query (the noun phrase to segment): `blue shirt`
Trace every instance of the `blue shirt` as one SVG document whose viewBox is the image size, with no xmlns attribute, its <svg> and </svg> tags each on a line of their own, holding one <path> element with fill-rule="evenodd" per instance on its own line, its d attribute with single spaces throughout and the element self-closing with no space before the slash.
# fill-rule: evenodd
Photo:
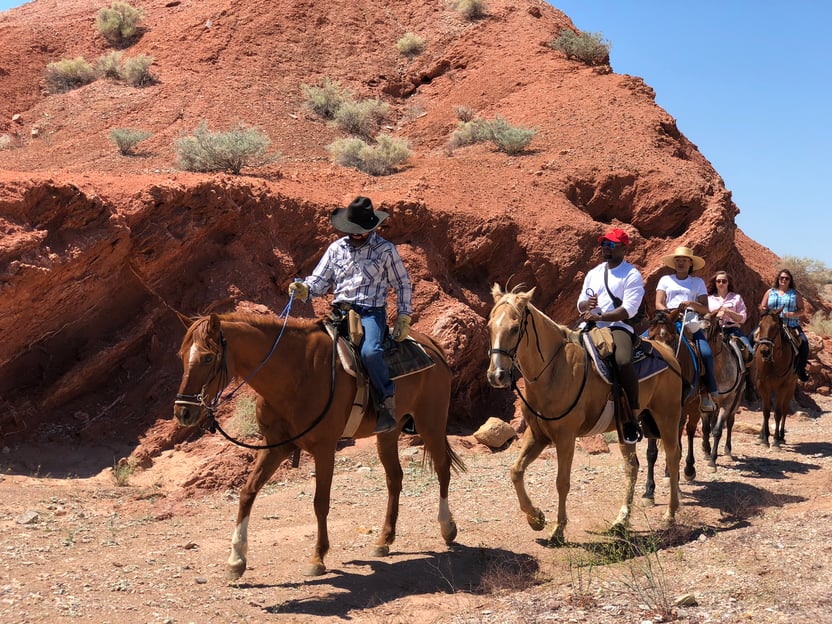
<svg viewBox="0 0 832 624">
<path fill-rule="evenodd" d="M 338 239 L 329 246 L 311 275 L 304 280 L 312 297 L 320 296 L 334 289 L 334 303 L 346 303 L 366 307 L 382 307 L 386 305 L 386 299 L 391 286 L 397 295 L 397 314 L 412 316 L 412 287 L 409 275 L 394 244 L 380 237 L 374 230 L 365 243 L 356 249 L 351 245 L 347 236 Z"/>
<path fill-rule="evenodd" d="M 801 326 L 798 318 L 787 318 L 782 315 L 786 312 L 797 312 L 797 292 L 793 289 L 789 289 L 786 293 L 781 294 L 775 289 L 770 289 L 768 294 L 767 307 L 770 310 L 774 310 L 782 306 L 783 308 L 780 314 L 787 326 L 792 328 Z"/>
</svg>

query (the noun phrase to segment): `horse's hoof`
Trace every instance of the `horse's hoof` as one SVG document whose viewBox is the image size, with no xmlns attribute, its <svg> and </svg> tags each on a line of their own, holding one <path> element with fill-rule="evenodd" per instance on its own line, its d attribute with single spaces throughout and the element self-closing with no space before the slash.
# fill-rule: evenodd
<svg viewBox="0 0 832 624">
<path fill-rule="evenodd" d="M 549 537 L 547 542 L 549 546 L 558 547 L 564 546 L 566 542 L 565 541 L 564 536 L 562 532 L 556 529 Z"/>
<path fill-rule="evenodd" d="M 651 508 L 655 506 L 655 504 L 654 497 L 650 496 L 645 496 L 641 498 L 642 506 L 642 507 L 647 508 Z"/>
<path fill-rule="evenodd" d="M 541 531 L 545 526 L 546 522 L 545 518 L 545 514 L 540 510 L 534 510 L 533 512 L 527 514 L 527 520 L 531 528 L 535 531 Z"/>
<path fill-rule="evenodd" d="M 442 526 L 442 535 L 446 545 L 451 545 L 454 541 L 457 535 L 457 526 L 455 522 L 451 522 L 448 526 Z"/>
<path fill-rule="evenodd" d="M 683 475 L 685 479 L 685 481 L 690 482 L 694 481 L 696 477 L 696 471 L 692 469 L 688 470 L 689 469 L 685 469 Z"/>
<path fill-rule="evenodd" d="M 615 523 L 611 525 L 607 532 L 610 536 L 621 538 L 625 537 L 627 533 L 627 528 L 624 524 L 620 523 Z"/>
<path fill-rule="evenodd" d="M 240 579 L 243 575 L 246 569 L 246 561 L 242 561 L 234 564 L 229 564 L 226 570 L 226 579 L 230 581 L 235 581 Z"/>
<path fill-rule="evenodd" d="M 388 557 L 390 550 L 389 545 L 385 544 L 380 545 L 376 545 L 373 549 L 372 554 L 373 557 Z"/>
<path fill-rule="evenodd" d="M 319 576 L 323 575 L 326 571 L 326 566 L 322 563 L 311 563 L 303 572 L 303 576 Z"/>
</svg>

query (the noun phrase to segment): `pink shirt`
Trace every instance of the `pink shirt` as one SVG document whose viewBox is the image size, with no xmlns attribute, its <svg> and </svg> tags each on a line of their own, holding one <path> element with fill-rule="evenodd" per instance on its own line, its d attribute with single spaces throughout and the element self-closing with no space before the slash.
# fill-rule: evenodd
<svg viewBox="0 0 832 624">
<path fill-rule="evenodd" d="M 709 312 L 715 312 L 721 308 L 729 310 L 738 314 L 743 318 L 738 322 L 723 316 L 720 323 L 724 327 L 737 327 L 744 323 L 747 317 L 747 310 L 743 300 L 739 294 L 730 291 L 724 299 L 717 294 L 708 296 Z"/>
</svg>

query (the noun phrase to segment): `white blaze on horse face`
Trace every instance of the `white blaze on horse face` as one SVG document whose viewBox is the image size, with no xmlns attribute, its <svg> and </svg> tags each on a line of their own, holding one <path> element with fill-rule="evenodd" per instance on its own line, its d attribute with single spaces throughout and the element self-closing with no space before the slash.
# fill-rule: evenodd
<svg viewBox="0 0 832 624">
<path fill-rule="evenodd" d="M 194 366 L 199 360 L 199 353 L 195 344 L 192 344 L 188 357 L 189 367 Z"/>
</svg>

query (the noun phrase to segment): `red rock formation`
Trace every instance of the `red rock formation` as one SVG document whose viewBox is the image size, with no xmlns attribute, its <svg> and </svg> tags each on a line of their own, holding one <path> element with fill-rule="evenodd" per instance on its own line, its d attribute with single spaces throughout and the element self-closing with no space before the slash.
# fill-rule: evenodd
<svg viewBox="0 0 832 624">
<path fill-rule="evenodd" d="M 334 234 L 327 219 L 330 210 L 363 193 L 393 213 L 383 234 L 397 243 L 415 281 L 416 326 L 437 336 L 447 349 L 456 374 L 452 421 L 476 425 L 492 415 L 511 417 L 513 396 L 492 390 L 485 381 L 489 289 L 493 282 L 536 285 L 535 303 L 561 323 L 575 320 L 574 304 L 584 272 L 596 263 L 596 236 L 612 224 L 627 228 L 634 241 L 631 260 L 643 270 L 650 292 L 662 272 L 660 256 L 682 243 L 709 261 L 705 273 L 718 267 L 732 271 L 753 308 L 776 269 L 777 257 L 736 230 L 737 208 L 717 171 L 677 129 L 674 118 L 655 104 L 652 89 L 638 78 L 568 60 L 544 44 L 572 22 L 554 7 L 538 0 L 490 0 L 487 18 L 470 23 L 442 3 L 398 0 L 325 3 L 300 0 L 200 1 L 144 0 L 144 34 L 124 55 L 152 55 L 158 83 L 141 89 L 104 79 L 67 93 L 47 95 L 42 71 L 49 62 L 81 55 L 91 62 L 112 50 L 94 28 L 98 0 L 38 0 L 0 15 L 0 133 L 10 136 L 11 147 L 0 152 L 0 438 L 7 442 L 41 433 L 137 437 L 169 415 L 180 372 L 175 354 L 184 331 L 171 309 L 193 314 L 208 307 L 279 311 L 286 304 L 285 288 L 294 276 L 308 274 Z M 306 110 L 301 86 L 324 77 L 337 80 L 360 97 L 381 97 L 393 110 L 385 130 L 412 143 L 414 157 L 399 173 L 376 178 L 330 163 L 325 147 L 341 134 Z M 282 159 L 239 176 L 189 174 L 176 170 L 173 142 L 205 120 L 212 129 L 225 129 L 238 120 L 265 130 Z M 483 143 L 450 152 L 445 148 L 460 104 L 488 119 L 498 116 L 539 131 L 526 153 L 511 157 Z M 107 137 L 112 128 L 137 127 L 153 132 L 137 156 L 123 157 Z M 398 54 L 395 42 L 409 30 L 427 40 L 426 52 L 412 60 Z M 301 315 L 322 314 L 326 304 L 294 308 Z"/>
</svg>

